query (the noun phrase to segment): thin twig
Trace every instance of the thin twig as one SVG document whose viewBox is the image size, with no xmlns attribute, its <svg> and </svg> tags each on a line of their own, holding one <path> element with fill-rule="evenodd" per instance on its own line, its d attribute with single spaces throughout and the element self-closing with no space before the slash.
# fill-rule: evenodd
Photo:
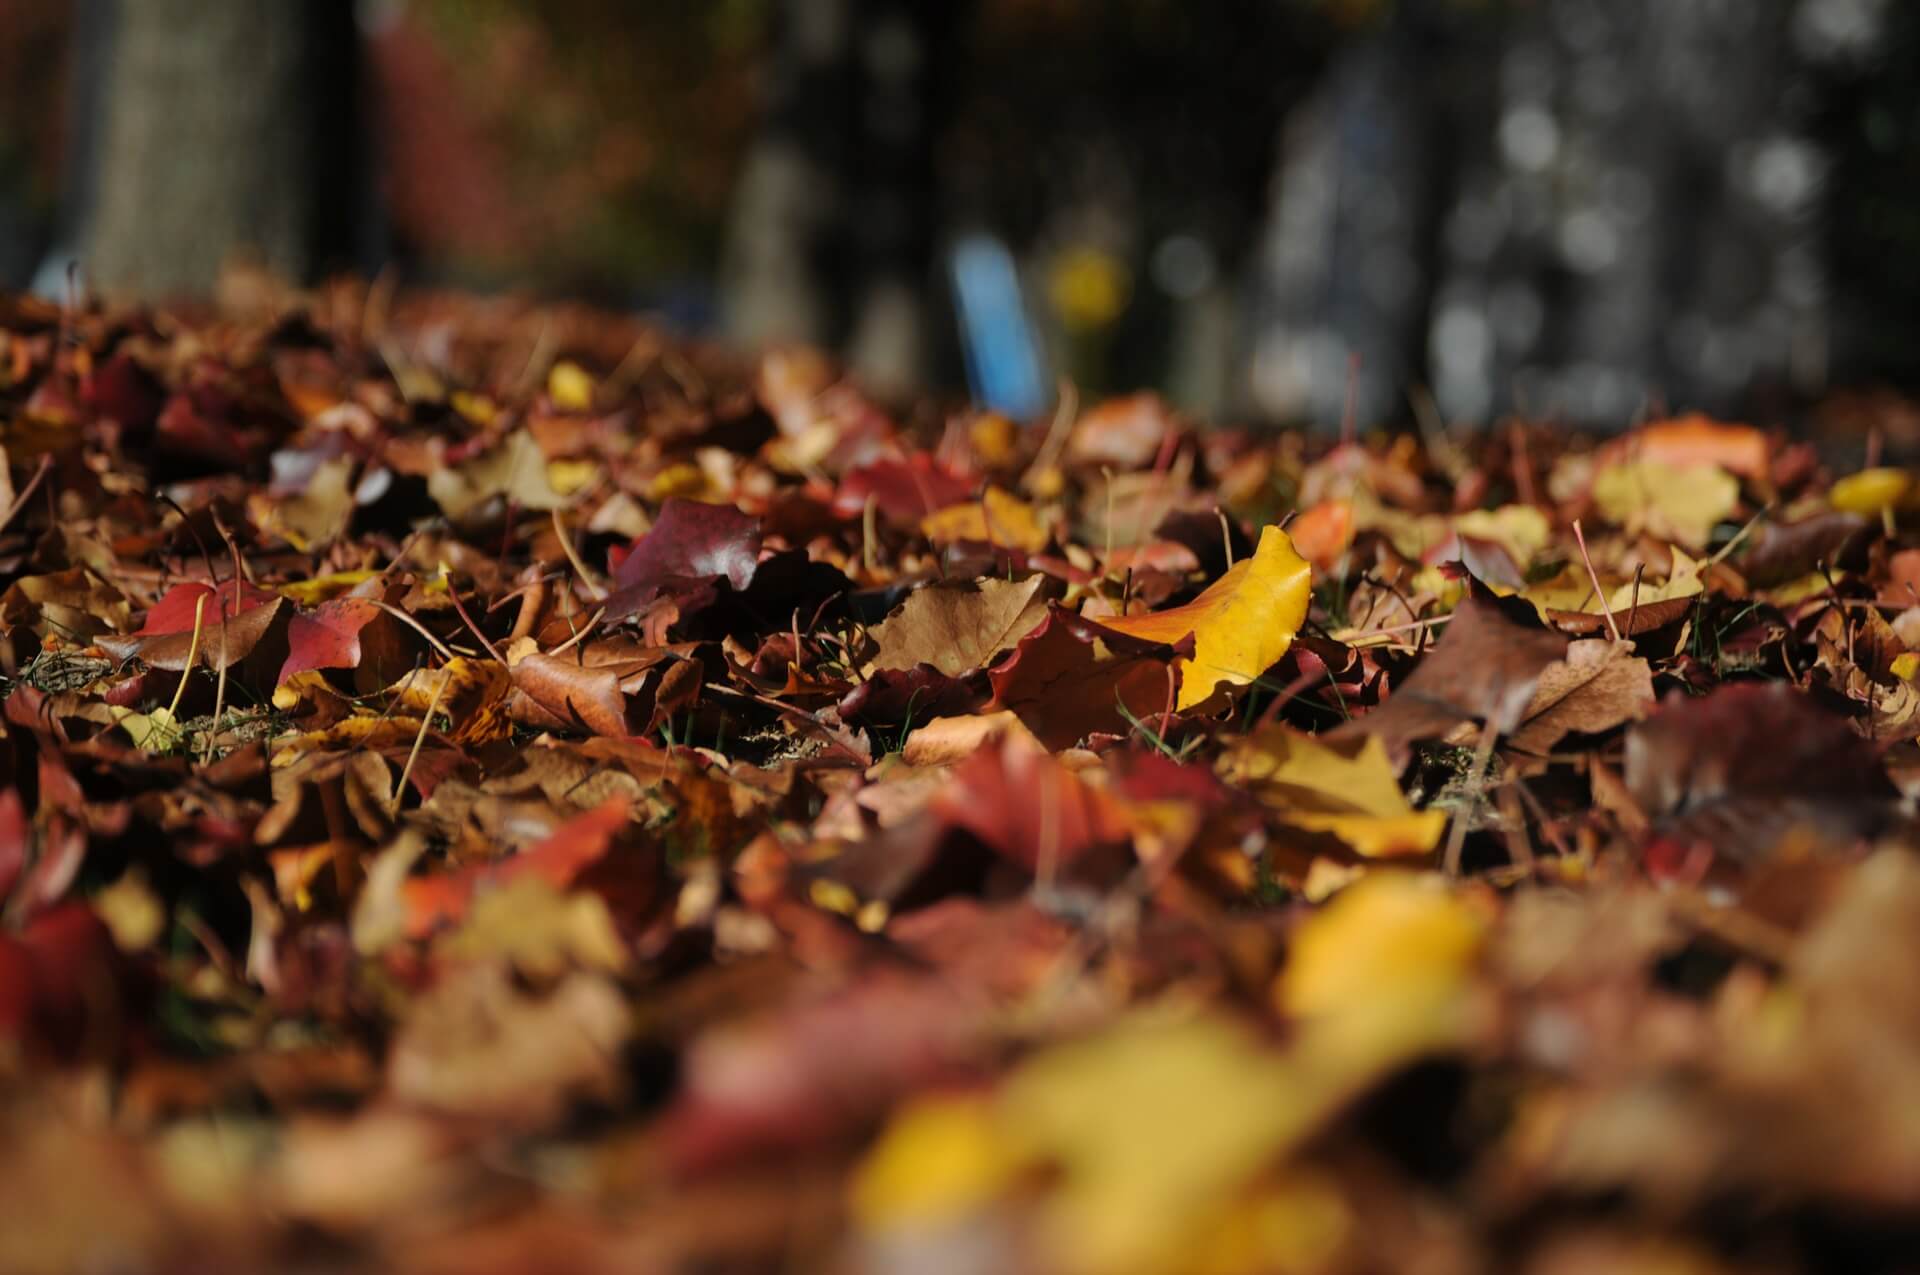
<svg viewBox="0 0 1920 1275">
<path fill-rule="evenodd" d="M 452 679 L 443 668 L 443 675 L 436 687 L 396 787 L 389 809 L 389 818 L 397 817 L 404 795 L 406 785 L 446 688 Z"/>
<path fill-rule="evenodd" d="M 862 560 L 866 575 L 870 580 L 875 576 L 877 569 L 877 511 L 878 497 L 877 493 L 870 493 L 865 502 L 862 515 L 862 531 L 863 541 Z"/>
<path fill-rule="evenodd" d="M 1431 628 L 1449 623 L 1455 616 L 1450 613 L 1423 619 L 1417 619 L 1413 622 L 1363 631 L 1355 629 L 1342 630 L 1329 635 L 1348 646 L 1358 646 L 1370 639 Z"/>
<path fill-rule="evenodd" d="M 404 610 L 378 599 L 369 599 L 376 606 L 406 624 L 420 634 L 432 647 L 449 660 L 456 658 L 453 652 L 418 621 Z"/>
<path fill-rule="evenodd" d="M 1712 566 L 1725 560 L 1744 540 L 1757 525 L 1772 512 L 1774 505 L 1770 502 L 1744 524 L 1722 547 L 1706 560 L 1704 566 Z"/>
<path fill-rule="evenodd" d="M 1604 589 L 1590 558 L 1579 519 L 1575 519 L 1571 525 L 1583 560 L 1601 606 L 1610 630 L 1616 643 L 1623 641 L 1621 632 L 1616 622 Z"/>
<path fill-rule="evenodd" d="M 561 520 L 560 512 L 557 508 L 552 511 L 553 527 L 565 555 L 583 584 L 595 601 L 603 601 L 608 595 L 607 590 L 597 582 L 578 554 L 568 531 Z"/>
<path fill-rule="evenodd" d="M 53 466 L 53 458 L 50 454 L 42 457 L 41 462 L 27 484 L 0 518 L 0 530 L 4 530 L 24 507 Z"/>
<path fill-rule="evenodd" d="M 196 599 L 194 626 L 185 665 L 172 700 L 167 710 L 167 718 L 170 729 L 178 734 L 177 712 L 197 656 L 201 637 L 204 605 L 209 594 L 202 594 Z"/>
<path fill-rule="evenodd" d="M 1078 415 L 1078 392 L 1074 382 L 1063 376 L 1058 380 L 1056 409 L 1040 448 L 1022 479 L 1022 487 L 1030 490 L 1038 474 L 1053 466 L 1067 441 L 1071 427 Z"/>
<path fill-rule="evenodd" d="M 571 648 L 591 634 L 594 628 L 605 614 L 607 609 L 605 606 L 600 606 L 589 619 L 586 626 L 574 633 L 568 640 L 547 654 L 557 655 Z"/>
<path fill-rule="evenodd" d="M 492 657 L 504 666 L 508 663 L 493 644 L 478 627 L 466 610 L 460 599 L 458 592 L 449 580 L 448 585 L 448 594 L 460 618 Z"/>
</svg>

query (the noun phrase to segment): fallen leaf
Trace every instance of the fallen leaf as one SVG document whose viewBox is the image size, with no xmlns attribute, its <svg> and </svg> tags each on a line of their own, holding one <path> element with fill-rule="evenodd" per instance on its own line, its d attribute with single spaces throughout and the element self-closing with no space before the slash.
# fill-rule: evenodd
<svg viewBox="0 0 1920 1275">
<path fill-rule="evenodd" d="M 1462 722 L 1478 719 L 1502 735 L 1519 726 L 1543 673 L 1566 655 L 1567 639 L 1543 630 L 1529 628 L 1507 617 L 1496 604 L 1472 597 L 1460 604 L 1436 647 L 1421 660 L 1411 677 L 1395 689 L 1381 706 L 1333 730 L 1332 737 L 1377 736 L 1396 766 L 1404 766 L 1414 741 L 1443 737 Z"/>
<path fill-rule="evenodd" d="M 965 500 L 978 488 L 977 480 L 945 468 L 924 452 L 915 451 L 905 459 L 884 459 L 850 469 L 843 477 L 833 499 L 833 508 L 843 519 L 860 517 L 870 500 L 881 517 L 894 525 L 917 527 L 923 519 Z"/>
<path fill-rule="evenodd" d="M 546 511 L 565 507 L 565 498 L 553 489 L 548 480 L 546 457 L 529 432 L 522 430 L 507 435 L 499 444 L 455 466 L 439 465 L 427 472 L 428 493 L 450 519 L 460 523 L 477 514 L 495 500 L 510 501 L 521 510 Z"/>
<path fill-rule="evenodd" d="M 870 632 L 878 647 L 870 668 L 908 670 L 924 663 L 952 677 L 988 665 L 998 653 L 1012 648 L 1042 623 L 1047 615 L 1047 577 L 1037 575 L 1015 582 L 988 578 L 961 585 L 929 585 L 910 594 L 900 607 Z"/>
<path fill-rule="evenodd" d="M 1416 812 L 1405 797 L 1381 740 L 1371 735 L 1328 740 L 1275 726 L 1248 737 L 1220 760 L 1220 775 L 1232 784 L 1245 788 L 1277 811 L 1284 824 L 1305 832 L 1332 834 L 1361 857 L 1417 856 L 1431 853 L 1445 829 L 1447 817 L 1443 810 Z"/>
<path fill-rule="evenodd" d="M 1284 531 L 1272 526 L 1263 531 L 1254 558 L 1238 564 L 1190 603 L 1146 615 L 1119 617 L 1102 621 L 1103 628 L 1170 645 L 1193 639 L 1193 658 L 1181 662 L 1182 681 L 1176 709 L 1185 710 L 1206 701 L 1221 685 L 1243 686 L 1252 683 L 1284 655 L 1306 616 L 1310 595 L 1310 568 Z"/>
<path fill-rule="evenodd" d="M 613 622 L 633 614 L 663 592 L 725 580 L 736 592 L 747 589 L 755 577 L 761 545 L 759 521 L 729 505 L 712 505 L 677 499 L 668 501 L 653 525 L 614 565 L 615 589 L 606 602 L 606 621 Z"/>
<path fill-rule="evenodd" d="M 1594 474 L 1592 494 L 1597 508 L 1608 520 L 1632 532 L 1641 531 L 1694 548 L 1706 545 L 1715 526 L 1733 515 L 1739 504 L 1739 481 L 1716 466 L 1677 467 L 1648 457 L 1604 465 Z"/>
<path fill-rule="evenodd" d="M 1126 716 L 1142 722 L 1165 710 L 1172 694 L 1166 662 L 1173 655 L 1170 648 L 1086 622 L 1057 606 L 1018 643 L 1013 654 L 988 672 L 993 697 L 988 708 L 1013 712 L 1029 733 L 1051 748 L 1067 748 L 1096 733 L 1125 733 L 1133 729 Z"/>
<path fill-rule="evenodd" d="M 1015 548 L 1031 553 L 1045 549 L 1052 535 L 1031 506 L 996 487 L 988 487 L 980 501 L 947 506 L 921 519 L 921 532 L 936 543 L 971 541 Z"/>
<path fill-rule="evenodd" d="M 1650 460 L 1678 470 L 1710 465 L 1745 478 L 1758 480 L 1767 477 L 1771 454 L 1766 435 L 1752 426 L 1722 422 L 1700 413 L 1693 413 L 1645 425 L 1614 441 L 1603 454 L 1613 459 L 1622 456 Z"/>
<path fill-rule="evenodd" d="M 1565 659 L 1547 667 L 1541 674 L 1528 705 L 1507 741 L 1512 748 L 1539 754 L 1547 753 L 1570 733 L 1600 733 L 1642 718 L 1655 701 L 1650 664 L 1644 659 L 1627 653 L 1627 648 L 1609 641 L 1588 640 L 1570 643 Z"/>
<path fill-rule="evenodd" d="M 533 653 L 514 663 L 511 672 L 515 689 L 563 723 L 594 734 L 620 736 L 636 734 L 618 672 L 614 668 L 582 665 L 564 658 Z"/>
<path fill-rule="evenodd" d="M 121 660 L 137 658 L 156 668 L 179 672 L 187 668 L 191 654 L 193 664 L 215 670 L 244 661 L 272 630 L 288 606 L 282 598 L 245 584 L 224 583 L 217 588 L 199 583 L 186 583 L 173 587 L 148 613 L 145 623 L 131 635 L 98 637 L 98 644 Z M 196 642 L 196 612 L 200 620 Z"/>
</svg>

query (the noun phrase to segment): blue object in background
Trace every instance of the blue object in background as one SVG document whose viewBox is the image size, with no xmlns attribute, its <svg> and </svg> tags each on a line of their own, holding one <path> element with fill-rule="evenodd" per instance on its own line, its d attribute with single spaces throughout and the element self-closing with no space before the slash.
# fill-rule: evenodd
<svg viewBox="0 0 1920 1275">
<path fill-rule="evenodd" d="M 950 250 L 949 263 L 962 345 L 972 397 L 979 405 L 1017 420 L 1032 420 L 1046 411 L 1050 400 L 1037 335 L 1027 313 L 1014 258 L 1003 241 L 982 231 L 962 235 Z"/>
</svg>

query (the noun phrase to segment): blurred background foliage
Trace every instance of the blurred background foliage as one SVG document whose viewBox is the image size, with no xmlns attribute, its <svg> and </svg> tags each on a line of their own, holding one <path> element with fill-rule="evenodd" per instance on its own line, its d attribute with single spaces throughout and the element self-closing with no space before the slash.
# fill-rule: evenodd
<svg viewBox="0 0 1920 1275">
<path fill-rule="evenodd" d="M 578 295 L 749 342 L 807 340 L 838 349 L 882 390 L 981 388 L 955 289 L 956 243 L 983 238 L 1013 261 L 1043 367 L 1096 391 L 1152 387 L 1204 412 L 1336 423 L 1351 391 L 1365 419 L 1405 417 L 1410 387 L 1429 387 L 1443 414 L 1477 420 L 1524 409 L 1616 427 L 1660 404 L 1788 416 L 1842 384 L 1920 380 L 1920 86 L 1920 12 L 1895 0 L 808 0 L 611 5 L 595 0 L 288 0 L 308 44 L 329 15 L 352 14 L 352 64 L 301 58 L 305 98 L 347 84 L 354 109 L 310 111 L 302 129 L 350 130 L 354 161 L 300 200 L 339 202 L 330 222 L 349 231 L 262 253 L 287 276 L 390 270 L 402 281 Z M 150 207 L 193 182 L 178 165 L 147 191 L 125 169 L 127 116 L 182 120 L 180 156 L 228 134 L 164 97 L 248 0 L 0 0 L 0 283 L 57 290 L 74 258 L 108 289 L 140 290 L 138 270 L 109 276 L 140 247 L 108 242 L 114 206 Z M 273 98 L 261 68 L 204 62 L 247 103 Z M 247 244 L 167 244 L 157 228 L 148 251 L 174 262 Z M 163 49 L 137 22 L 162 9 L 186 33 Z M 219 167 L 243 167 L 245 148 L 228 144 Z"/>
</svg>

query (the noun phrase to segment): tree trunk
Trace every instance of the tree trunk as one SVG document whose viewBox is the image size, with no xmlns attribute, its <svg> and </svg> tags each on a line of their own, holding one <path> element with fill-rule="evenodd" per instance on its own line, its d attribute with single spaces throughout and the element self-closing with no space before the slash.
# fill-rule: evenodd
<svg viewBox="0 0 1920 1275">
<path fill-rule="evenodd" d="M 359 183 L 355 181 L 353 7 L 344 0 L 118 0 L 102 102 L 96 172 L 83 244 L 86 270 L 93 284 L 111 293 L 168 296 L 208 293 L 226 263 L 248 258 L 289 279 L 302 280 L 336 259 L 353 239 Z"/>
</svg>

